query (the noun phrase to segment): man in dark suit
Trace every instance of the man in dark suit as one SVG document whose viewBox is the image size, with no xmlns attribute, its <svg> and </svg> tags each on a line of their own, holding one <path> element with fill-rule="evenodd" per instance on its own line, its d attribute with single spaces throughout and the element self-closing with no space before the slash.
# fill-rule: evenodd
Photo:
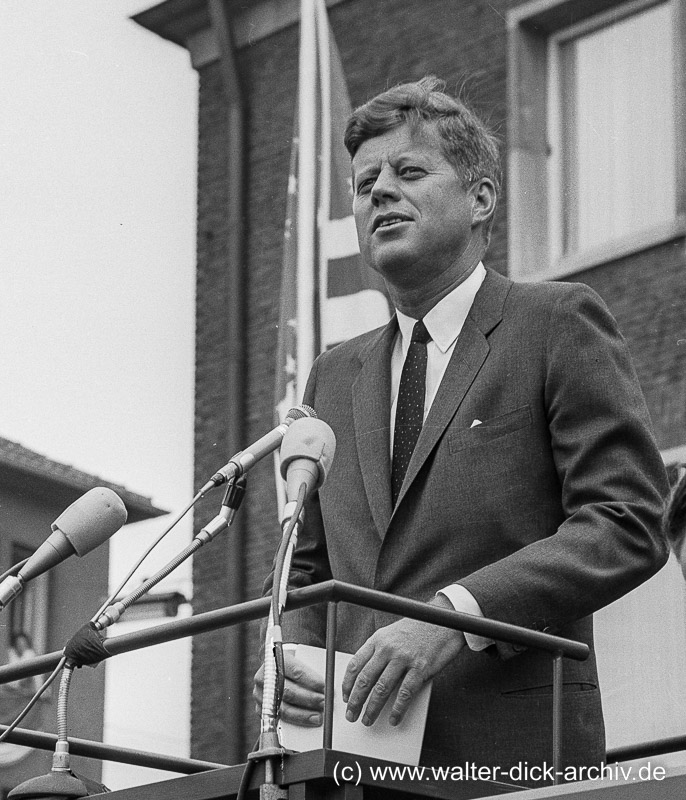
<svg viewBox="0 0 686 800">
<path fill-rule="evenodd" d="M 326 484 L 311 501 L 293 561 L 292 586 L 302 586 L 333 578 L 583 641 L 592 646 L 592 613 L 640 584 L 663 566 L 668 554 L 660 528 L 666 477 L 627 347 L 603 302 L 587 285 L 568 283 L 517 284 L 483 267 L 501 178 L 496 140 L 464 105 L 444 93 L 434 78 L 384 92 L 354 112 L 344 136 L 352 161 L 355 220 L 363 259 L 384 278 L 397 313 L 388 325 L 322 354 L 313 367 L 304 398 L 335 431 L 338 449 Z M 338 649 L 354 653 L 342 685 L 349 719 L 372 725 L 393 689 L 399 687 L 390 722 L 399 722 L 421 685 L 434 680 L 421 762 L 510 766 L 551 762 L 551 663 L 547 655 L 352 606 L 340 608 Z M 565 766 L 600 764 L 604 756 L 604 734 L 595 660 L 565 664 L 563 758 Z M 281 716 L 304 725 L 320 723 L 322 680 L 291 659 Z M 288 640 L 324 644 L 321 608 L 285 615 L 285 633 Z"/>
</svg>

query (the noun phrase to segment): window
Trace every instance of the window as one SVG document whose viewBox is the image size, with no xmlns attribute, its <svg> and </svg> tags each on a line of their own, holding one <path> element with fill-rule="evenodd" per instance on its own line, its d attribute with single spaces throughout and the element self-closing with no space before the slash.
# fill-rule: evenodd
<svg viewBox="0 0 686 800">
<path fill-rule="evenodd" d="M 29 582 L 4 612 L 8 616 L 5 643 L 9 662 L 20 660 L 45 651 L 48 595 L 48 575 L 43 574 Z M 0 686 L 0 722 L 7 724 L 13 721 L 25 707 L 43 681 L 39 676 L 22 679 Z M 0 768 L 8 767 L 24 759 L 33 751 L 29 748 L 5 742 L 0 744 Z M 48 695 L 44 695 L 43 701 L 30 712 L 23 723 L 23 727 L 39 729 L 44 727 L 46 715 L 49 709 Z M 10 546 L 11 565 L 15 565 L 31 555 L 34 549 L 13 541 Z"/>
<path fill-rule="evenodd" d="M 47 575 L 41 575 L 26 584 L 23 590 L 13 601 L 8 610 L 10 619 L 9 630 L 9 646 L 12 647 L 16 639 L 23 636 L 29 648 L 36 653 L 44 652 L 45 644 L 47 609 Z M 12 564 L 16 564 L 33 554 L 33 549 L 18 543 L 12 543 Z"/>
<path fill-rule="evenodd" d="M 522 5 L 510 13 L 510 143 L 510 271 L 514 277 L 533 280 L 566 275 L 646 248 L 686 234 L 682 149 L 684 116 L 682 50 L 683 0 L 636 0 L 632 2 L 538 1 Z"/>
<path fill-rule="evenodd" d="M 12 656 L 12 650 L 16 649 L 17 640 L 21 638 L 21 650 L 27 648 L 38 654 L 45 652 L 47 643 L 47 632 L 49 575 L 45 573 L 26 583 L 23 590 L 13 600 L 4 613 L 6 623 L 5 627 L 4 646 Z M 11 565 L 17 565 L 31 555 L 35 549 L 17 541 L 8 542 Z"/>
</svg>

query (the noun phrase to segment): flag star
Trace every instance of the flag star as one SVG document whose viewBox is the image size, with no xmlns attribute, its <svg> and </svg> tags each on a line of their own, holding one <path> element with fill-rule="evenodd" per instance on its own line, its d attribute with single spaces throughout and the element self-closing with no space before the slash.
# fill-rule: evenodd
<svg viewBox="0 0 686 800">
<path fill-rule="evenodd" d="M 284 366 L 285 373 L 290 376 L 295 376 L 297 372 L 297 366 L 296 361 L 292 354 L 289 353 L 286 358 L 286 362 Z"/>
</svg>

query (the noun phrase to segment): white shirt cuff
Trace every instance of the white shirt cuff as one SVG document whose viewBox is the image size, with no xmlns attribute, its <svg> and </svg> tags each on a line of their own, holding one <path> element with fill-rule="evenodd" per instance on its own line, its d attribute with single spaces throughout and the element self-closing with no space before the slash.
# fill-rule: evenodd
<svg viewBox="0 0 686 800">
<path fill-rule="evenodd" d="M 484 618 L 484 615 L 478 603 L 472 594 L 465 587 L 460 584 L 453 584 L 438 591 L 438 594 L 444 595 L 450 602 L 456 611 Z M 464 633 L 465 639 L 469 648 L 474 651 L 480 651 L 485 649 L 495 643 L 492 639 L 469 633 Z"/>
</svg>

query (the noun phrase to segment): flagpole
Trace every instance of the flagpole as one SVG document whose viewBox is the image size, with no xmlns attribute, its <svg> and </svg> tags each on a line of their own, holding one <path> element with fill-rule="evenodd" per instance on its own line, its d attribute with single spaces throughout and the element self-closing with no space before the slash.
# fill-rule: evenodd
<svg viewBox="0 0 686 800">
<path fill-rule="evenodd" d="M 297 377 L 296 386 L 297 396 L 301 399 L 315 354 L 315 315 L 314 311 L 316 287 L 315 280 L 316 196 L 317 140 L 316 134 L 317 122 L 316 110 L 317 102 L 317 46 L 315 16 L 315 0 L 301 0 L 299 67 L 299 100 L 298 119 L 299 145 L 298 168 L 297 283 Z"/>
<path fill-rule="evenodd" d="M 329 257 L 327 250 L 327 236 L 323 234 L 330 220 L 331 200 L 332 119 L 331 106 L 331 57 L 329 37 L 329 26 L 325 0 L 316 0 L 316 30 L 319 61 L 320 115 L 320 139 L 319 194 L 317 214 L 319 253 L 317 274 L 319 297 L 319 325 L 320 337 L 319 346 L 323 348 L 322 333 L 327 330 L 328 265 Z"/>
</svg>

